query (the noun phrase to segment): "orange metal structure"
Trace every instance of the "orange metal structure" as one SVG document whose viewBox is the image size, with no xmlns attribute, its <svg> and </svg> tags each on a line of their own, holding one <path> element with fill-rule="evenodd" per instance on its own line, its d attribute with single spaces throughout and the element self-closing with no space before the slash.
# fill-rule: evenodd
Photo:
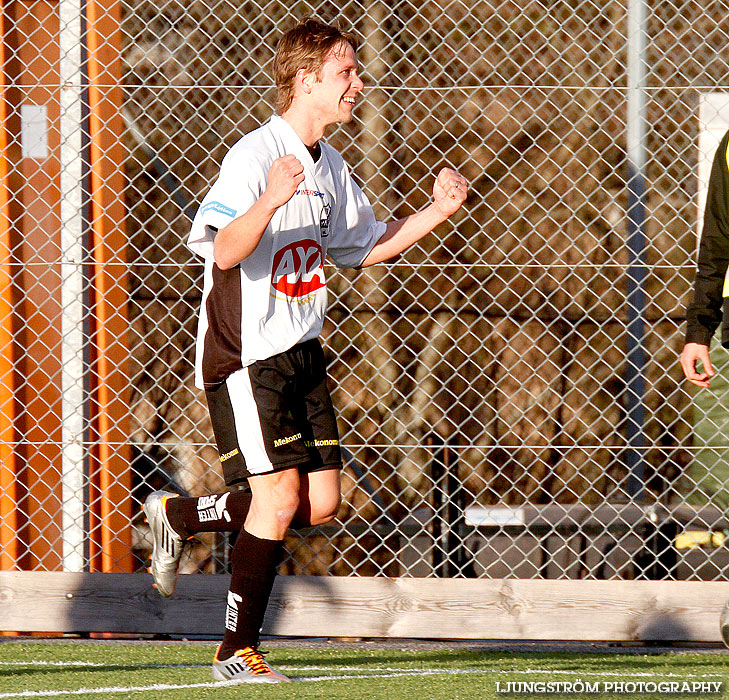
<svg viewBox="0 0 729 700">
<path fill-rule="evenodd" d="M 131 512 L 131 480 L 127 450 L 128 374 L 126 369 L 127 347 L 127 300 L 123 192 L 123 122 L 121 114 L 120 3 L 116 0 L 86 0 L 87 60 L 90 151 L 91 208 L 90 215 L 93 264 L 93 347 L 96 354 L 92 375 L 95 379 L 92 429 L 95 435 L 91 474 L 99 494 L 98 508 L 94 509 L 100 520 L 100 536 L 93 539 L 101 546 L 92 568 L 101 571 L 128 571 L 132 565 L 130 542 L 118 538 L 118 532 L 128 531 Z"/>
<path fill-rule="evenodd" d="M 64 312 L 60 297 L 60 144 L 59 121 L 61 100 L 58 2 L 51 0 L 0 0 L 0 19 L 2 23 L 0 169 L 0 443 L 0 569 L 58 570 L 63 564 L 63 500 L 61 492 L 62 451 L 61 318 Z M 86 409 L 86 546 L 89 571 L 131 571 L 131 480 L 128 445 L 127 328 L 126 250 L 121 102 L 120 0 L 89 0 L 82 2 L 84 57 L 84 123 L 77 126 L 87 136 L 83 154 L 88 193 L 85 239 L 88 252 L 84 273 L 87 286 Z M 41 160 L 22 156 L 20 145 L 20 105 L 46 105 L 48 120 L 48 157 Z"/>
<path fill-rule="evenodd" d="M 10 201 L 9 182 L 7 121 L 8 117 L 6 76 L 4 68 L 6 64 L 5 41 L 0 44 L 0 133 L 0 434 L 0 569 L 9 569 L 18 561 L 18 548 L 17 535 L 19 523 L 19 515 L 16 483 L 17 465 L 14 448 L 16 443 L 15 426 L 16 418 L 15 389 L 13 306 L 11 254 Z M 4 8 L 0 3 L 0 36 L 5 38 L 5 25 Z"/>
</svg>

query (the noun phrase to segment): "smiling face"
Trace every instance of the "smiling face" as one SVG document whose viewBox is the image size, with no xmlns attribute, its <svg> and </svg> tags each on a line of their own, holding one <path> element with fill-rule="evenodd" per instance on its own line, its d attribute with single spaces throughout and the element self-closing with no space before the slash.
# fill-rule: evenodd
<svg viewBox="0 0 729 700">
<path fill-rule="evenodd" d="M 341 42 L 330 51 L 317 74 L 311 73 L 304 73 L 300 76 L 302 88 L 301 97 L 310 111 L 310 117 L 323 128 L 336 123 L 349 122 L 352 118 L 352 113 L 359 94 L 363 90 L 364 85 L 358 74 L 359 67 L 353 47 L 349 43 Z"/>
<path fill-rule="evenodd" d="M 280 115 L 286 113 L 291 106 L 296 93 L 301 91 L 301 76 L 312 72 L 319 79 L 323 65 L 331 53 L 342 53 L 349 44 L 355 54 L 360 41 L 354 34 L 344 31 L 340 27 L 323 23 L 311 18 L 294 27 L 283 35 L 277 43 L 273 64 L 273 75 L 277 88 L 276 106 Z"/>
</svg>

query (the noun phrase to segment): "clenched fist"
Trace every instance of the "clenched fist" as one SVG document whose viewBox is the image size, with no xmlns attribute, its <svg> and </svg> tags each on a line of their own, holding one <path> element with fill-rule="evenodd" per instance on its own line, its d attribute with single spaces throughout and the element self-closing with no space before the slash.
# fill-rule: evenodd
<svg viewBox="0 0 729 700">
<path fill-rule="evenodd" d="M 268 174 L 268 183 L 266 188 L 265 195 L 270 205 L 276 208 L 286 204 L 292 197 L 301 183 L 305 178 L 303 165 L 295 155 L 286 155 L 273 161 Z"/>
<path fill-rule="evenodd" d="M 459 210 L 466 199 L 468 192 L 468 184 L 464 177 L 454 170 L 449 168 L 443 168 L 438 174 L 435 181 L 433 189 L 434 202 L 445 217 L 449 217 Z"/>
</svg>

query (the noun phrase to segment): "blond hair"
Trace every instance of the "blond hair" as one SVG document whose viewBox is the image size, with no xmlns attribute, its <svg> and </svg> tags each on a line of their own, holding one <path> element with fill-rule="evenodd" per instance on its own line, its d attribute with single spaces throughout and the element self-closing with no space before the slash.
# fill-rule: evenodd
<svg viewBox="0 0 729 700">
<path fill-rule="evenodd" d="M 290 106 L 293 100 L 295 83 L 297 72 L 302 69 L 314 73 L 318 76 L 327 56 L 340 44 L 349 43 L 356 52 L 359 43 L 353 35 L 331 25 L 326 24 L 314 19 L 307 19 L 282 36 L 277 45 L 273 66 L 274 79 L 278 90 L 277 101 L 277 112 L 282 115 Z"/>
</svg>

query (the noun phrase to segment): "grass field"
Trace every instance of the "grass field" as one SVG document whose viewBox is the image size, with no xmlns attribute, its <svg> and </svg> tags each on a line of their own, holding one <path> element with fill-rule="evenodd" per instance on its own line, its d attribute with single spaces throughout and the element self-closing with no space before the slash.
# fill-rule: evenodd
<svg viewBox="0 0 729 700">
<path fill-rule="evenodd" d="M 272 641 L 264 645 L 270 663 L 296 681 L 290 684 L 233 686 L 211 681 L 210 664 L 215 647 L 212 643 L 158 642 L 74 642 L 8 641 L 0 644 L 0 700 L 15 698 L 53 698 L 193 700 L 271 699 L 400 700 L 487 700 L 491 698 L 553 696 L 570 698 L 723 697 L 729 689 L 729 655 L 719 650 L 613 650 L 608 647 L 559 651 L 541 650 L 539 646 L 513 649 L 474 644 L 435 645 L 396 643 L 381 645 L 295 644 Z"/>
</svg>

